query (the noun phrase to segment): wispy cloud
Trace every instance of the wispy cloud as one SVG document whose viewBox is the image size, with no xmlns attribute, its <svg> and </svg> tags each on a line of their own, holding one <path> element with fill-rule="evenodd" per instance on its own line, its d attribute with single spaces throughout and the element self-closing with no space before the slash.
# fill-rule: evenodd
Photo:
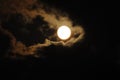
<svg viewBox="0 0 120 80">
<path fill-rule="evenodd" d="M 23 15 L 28 21 L 30 21 L 36 17 L 36 16 L 40 16 L 44 18 L 42 19 L 47 22 L 49 26 L 49 28 L 51 28 L 55 30 L 57 30 L 59 26 L 65 25 L 69 26 L 72 32 L 72 35 L 70 39 L 66 41 L 63 41 L 59 40 L 56 34 L 57 33 L 55 33 L 47 38 L 46 38 L 44 43 L 38 43 L 33 45 L 27 46 L 21 41 L 17 41 L 15 36 L 10 31 L 5 29 L 4 29 L 1 25 L 0 30 L 3 34 L 8 36 L 10 39 L 11 48 L 10 52 L 15 55 L 23 55 L 21 56 L 30 55 L 35 55 L 37 50 L 42 48 L 47 47 L 51 45 L 57 45 L 55 46 L 59 45 L 69 47 L 71 47 L 76 43 L 82 40 L 83 40 L 85 33 L 83 27 L 78 25 L 74 26 L 73 25 L 72 19 L 71 21 L 67 14 L 62 13 L 58 10 L 54 8 L 51 8 L 46 5 L 45 5 L 41 2 L 42 3 L 38 3 L 37 0 L 5 0 L 7 1 L 2 0 L 0 3 L 1 6 L 0 7 L 1 12 L 0 10 L 1 15 L 4 14 L 15 13 L 19 13 Z M 53 37 L 56 38 L 54 41 L 52 39 Z M 35 6 L 35 8 L 32 7 Z M 46 34 L 45 32 L 44 34 Z"/>
</svg>

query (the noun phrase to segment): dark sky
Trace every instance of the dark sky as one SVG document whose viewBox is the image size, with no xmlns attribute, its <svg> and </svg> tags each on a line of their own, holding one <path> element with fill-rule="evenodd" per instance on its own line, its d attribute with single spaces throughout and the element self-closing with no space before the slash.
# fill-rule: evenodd
<svg viewBox="0 0 120 80">
<path fill-rule="evenodd" d="M 0 65 L 3 67 L 1 68 L 10 72 L 6 74 L 15 73 L 19 78 L 20 76 L 19 80 L 34 78 L 35 77 L 42 72 L 49 72 L 60 71 L 65 72 L 63 71 L 74 72 L 87 72 L 85 73 L 92 72 L 94 73 L 99 72 L 108 72 L 117 71 L 118 61 L 116 44 L 118 41 L 114 44 L 113 42 L 115 41 L 113 38 L 115 37 L 113 33 L 111 33 L 111 27 L 107 25 L 106 18 L 108 19 L 108 14 L 109 12 L 107 7 L 105 7 L 106 3 L 102 2 L 97 2 L 74 0 L 40 0 L 44 3 L 50 6 L 55 7 L 60 10 L 69 14 L 69 17 L 73 20 L 75 24 L 79 24 L 82 25 L 85 30 L 86 34 L 84 41 L 81 43 L 77 43 L 73 46 L 71 48 L 67 48 L 62 46 L 56 46 L 52 45 L 48 47 L 45 48 L 43 52 L 41 49 L 38 53 L 42 53 L 43 56 L 40 58 L 36 58 L 32 56 L 23 57 L 23 59 L 19 58 L 15 59 L 7 58 L 8 59 L 1 57 L 7 52 L 5 51 L 9 49 L 9 39 L 4 35 L 0 35 L 0 44 L 2 47 L 0 46 L 1 56 Z M 46 24 L 46 26 L 48 26 L 46 22 L 38 20 L 43 18 L 39 17 L 35 19 L 33 23 L 30 23 L 25 25 L 21 23 L 19 23 L 19 20 L 23 20 L 21 19 L 22 18 L 17 16 L 17 21 L 12 18 L 13 19 L 8 22 L 3 22 L 2 26 L 6 25 L 10 26 L 12 22 L 19 27 L 24 26 L 29 26 L 27 30 L 32 30 L 31 36 L 25 37 L 22 35 L 29 35 L 26 33 L 19 35 L 19 28 L 11 27 L 9 27 L 9 30 L 13 31 L 13 33 L 15 33 L 17 39 L 23 41 L 26 45 L 30 45 L 34 43 L 40 42 L 42 43 L 48 34 L 44 35 L 44 34 L 38 32 L 34 32 L 34 28 L 31 25 L 38 26 L 41 24 Z M 43 36 L 43 39 L 37 40 L 38 36 Z M 51 35 L 53 31 L 50 31 Z M 20 16 L 22 15 L 18 14 L 16 14 Z M 16 18 L 14 14 L 13 17 L 15 17 Z M 32 72 L 36 72 L 35 74 Z M 114 37 L 109 37 L 112 36 Z"/>
</svg>

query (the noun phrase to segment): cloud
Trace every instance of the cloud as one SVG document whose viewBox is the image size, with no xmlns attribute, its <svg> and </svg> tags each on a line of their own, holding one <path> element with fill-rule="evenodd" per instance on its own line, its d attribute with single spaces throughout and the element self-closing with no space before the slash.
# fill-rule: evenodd
<svg viewBox="0 0 120 80">
<path fill-rule="evenodd" d="M 37 50 L 40 49 L 44 48 L 45 47 L 49 46 L 53 44 L 53 45 L 57 45 L 61 43 L 50 42 L 52 41 L 46 39 L 44 43 L 45 44 L 40 44 L 40 43 L 33 45 L 32 45 L 28 47 L 26 45 L 19 41 L 16 41 L 16 39 L 14 35 L 10 32 L 8 30 L 4 29 L 0 26 L 0 30 L 2 34 L 8 36 L 10 40 L 11 48 L 11 52 L 15 55 L 23 55 L 23 56 L 27 55 L 25 56 L 30 55 L 34 55 Z"/>
<path fill-rule="evenodd" d="M 41 49 L 41 50 L 45 47 L 49 47 L 51 45 L 56 45 L 56 46 L 60 45 L 66 47 L 72 47 L 75 43 L 79 42 L 84 39 L 85 32 L 82 26 L 77 25 L 73 26 L 73 23 L 71 19 L 70 21 L 68 14 L 63 13 L 58 10 L 54 8 L 49 8 L 48 6 L 41 2 L 41 3 L 39 2 L 38 4 L 37 0 L 5 0 L 7 1 L 2 0 L 1 2 L 0 0 L 0 14 L 3 15 L 8 14 L 12 14 L 19 13 L 23 15 L 27 21 L 28 22 L 32 22 L 32 21 L 36 16 L 40 16 L 43 17 L 43 20 L 48 23 L 49 29 L 53 29 L 55 31 L 59 28 L 57 27 L 64 25 L 69 26 L 72 32 L 72 35 L 70 39 L 66 41 L 62 41 L 57 37 L 56 33 L 51 34 L 53 35 L 47 36 L 49 37 L 45 39 L 44 43 L 39 43 L 28 46 L 21 41 L 17 41 L 16 38 L 13 33 L 8 30 L 3 28 L 1 25 L 0 30 L 4 35 L 6 35 L 10 38 L 10 42 L 11 46 L 10 52 L 15 55 L 20 55 L 24 56 L 31 55 L 35 55 L 37 51 L 37 50 Z M 45 32 L 44 34 L 46 34 Z M 2 19 L 1 20 L 2 22 Z"/>
</svg>

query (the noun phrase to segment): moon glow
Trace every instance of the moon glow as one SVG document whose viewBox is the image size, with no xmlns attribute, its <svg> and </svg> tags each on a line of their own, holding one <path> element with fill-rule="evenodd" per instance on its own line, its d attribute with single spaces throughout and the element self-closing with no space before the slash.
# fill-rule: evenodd
<svg viewBox="0 0 120 80">
<path fill-rule="evenodd" d="M 57 33 L 58 37 L 62 40 L 68 40 L 66 39 L 70 38 L 71 34 L 71 31 L 69 27 L 67 26 L 62 26 L 58 28 Z"/>
</svg>

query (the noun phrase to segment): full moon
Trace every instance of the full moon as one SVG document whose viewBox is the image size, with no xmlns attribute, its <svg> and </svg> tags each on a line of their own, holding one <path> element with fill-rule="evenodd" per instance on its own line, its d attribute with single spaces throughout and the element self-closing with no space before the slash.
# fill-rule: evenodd
<svg viewBox="0 0 120 80">
<path fill-rule="evenodd" d="M 62 26 L 58 28 L 57 33 L 58 37 L 63 40 L 67 40 L 71 35 L 71 31 L 69 27 L 67 26 Z"/>
</svg>

